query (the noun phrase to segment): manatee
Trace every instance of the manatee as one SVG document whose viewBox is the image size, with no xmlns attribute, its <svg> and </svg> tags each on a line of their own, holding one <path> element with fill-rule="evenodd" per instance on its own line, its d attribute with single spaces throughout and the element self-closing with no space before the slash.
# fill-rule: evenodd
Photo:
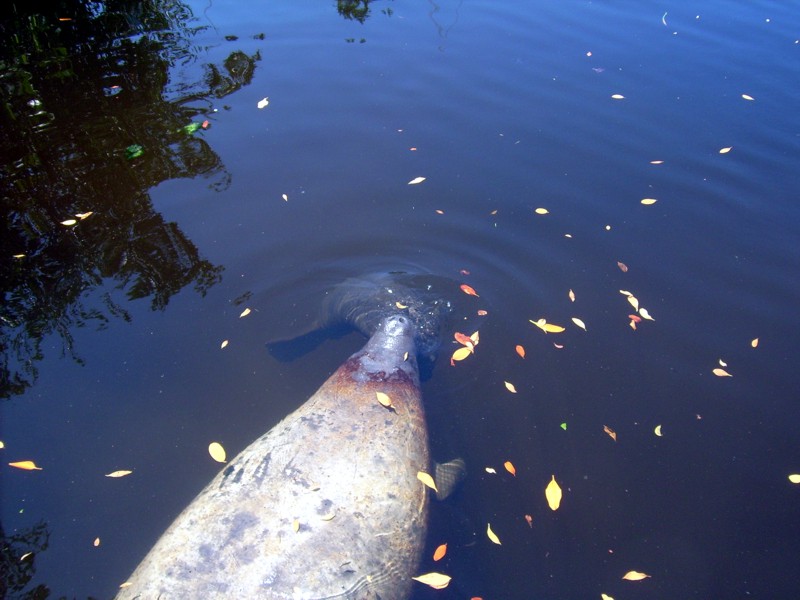
<svg viewBox="0 0 800 600">
<path fill-rule="evenodd" d="M 172 523 L 117 594 L 118 599 L 256 598 L 308 600 L 314 599 L 401 600 L 408 598 L 425 539 L 430 491 L 418 478 L 419 471 L 432 472 L 417 361 L 418 341 L 440 325 L 433 319 L 425 326 L 394 305 L 381 304 L 369 319 L 351 313 L 356 326 L 363 327 L 371 335 L 365 346 L 346 360 L 304 404 L 238 454 Z M 446 471 L 451 478 L 463 476 L 463 464 L 455 461 Z M 332 300 L 340 308 L 346 307 L 353 296 L 344 295 Z M 387 394 L 390 406 L 378 401 L 378 393 Z"/>
</svg>

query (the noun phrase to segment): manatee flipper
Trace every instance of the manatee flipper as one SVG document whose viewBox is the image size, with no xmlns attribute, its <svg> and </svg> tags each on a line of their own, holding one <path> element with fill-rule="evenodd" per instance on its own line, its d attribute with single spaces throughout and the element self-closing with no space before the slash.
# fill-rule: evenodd
<svg viewBox="0 0 800 600">
<path fill-rule="evenodd" d="M 465 462 L 459 458 L 443 463 L 435 463 L 434 468 L 434 479 L 437 487 L 436 496 L 437 500 L 444 500 L 449 497 L 459 484 L 466 476 L 466 469 Z"/>
</svg>

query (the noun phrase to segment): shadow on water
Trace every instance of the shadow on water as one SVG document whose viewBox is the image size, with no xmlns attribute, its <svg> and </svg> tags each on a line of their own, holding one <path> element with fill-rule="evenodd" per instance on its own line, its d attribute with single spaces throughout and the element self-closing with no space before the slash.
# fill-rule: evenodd
<svg viewBox="0 0 800 600">
<path fill-rule="evenodd" d="M 223 267 L 209 263 L 175 223 L 166 222 L 154 209 L 148 190 L 168 179 L 206 177 L 212 189 L 225 189 L 231 176 L 201 134 L 213 118 L 212 100 L 222 98 L 249 84 L 260 56 L 234 51 L 220 64 L 197 65 L 199 48 L 194 38 L 205 28 L 196 26 L 189 8 L 175 1 L 100 3 L 69 1 L 53 4 L 14 5 L 0 17 L 0 32 L 5 41 L 0 52 L 0 196 L 5 217 L 0 234 L 0 282 L 3 300 L 0 309 L 0 398 L 22 394 L 37 379 L 37 362 L 43 358 L 42 339 L 53 332 L 60 336 L 64 353 L 81 362 L 70 333 L 76 327 L 103 327 L 116 318 L 130 320 L 130 315 L 110 291 L 103 292 L 101 305 L 85 302 L 86 293 L 109 285 L 129 299 L 149 299 L 153 310 L 162 310 L 174 294 L 191 284 L 201 295 L 221 279 Z M 171 80 L 175 68 L 193 68 L 194 77 L 177 84 Z"/>
</svg>

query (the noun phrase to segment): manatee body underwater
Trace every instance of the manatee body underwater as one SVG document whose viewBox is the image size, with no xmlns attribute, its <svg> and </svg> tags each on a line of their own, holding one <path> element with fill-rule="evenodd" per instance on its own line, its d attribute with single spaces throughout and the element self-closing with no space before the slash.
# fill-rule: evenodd
<svg viewBox="0 0 800 600">
<path fill-rule="evenodd" d="M 237 455 L 176 519 L 150 551 L 117 595 L 118 599 L 254 598 L 310 600 L 328 598 L 401 600 L 409 597 L 425 539 L 430 491 L 417 478 L 418 471 L 431 472 L 426 424 L 420 390 L 414 320 L 394 309 L 376 324 L 366 345 L 353 355 L 299 408 Z M 378 401 L 376 392 L 385 393 L 391 401 L 389 409 Z"/>
</svg>

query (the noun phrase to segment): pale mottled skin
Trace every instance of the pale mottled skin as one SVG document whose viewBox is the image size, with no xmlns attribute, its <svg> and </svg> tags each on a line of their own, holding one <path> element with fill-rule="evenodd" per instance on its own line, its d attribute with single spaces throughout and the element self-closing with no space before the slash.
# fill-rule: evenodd
<svg viewBox="0 0 800 600">
<path fill-rule="evenodd" d="M 424 540 L 427 519 L 428 491 L 417 478 L 418 470 L 428 471 L 429 457 L 427 433 L 419 386 L 412 322 L 406 317 L 396 315 L 385 318 L 363 349 L 348 359 L 306 403 L 245 449 L 225 467 L 172 524 L 128 580 L 133 584 L 119 592 L 117 599 L 257 598 L 278 599 L 309 599 L 332 598 L 401 600 L 408 597 Z M 388 394 L 395 410 L 386 409 L 376 399 L 376 391 Z"/>
</svg>

